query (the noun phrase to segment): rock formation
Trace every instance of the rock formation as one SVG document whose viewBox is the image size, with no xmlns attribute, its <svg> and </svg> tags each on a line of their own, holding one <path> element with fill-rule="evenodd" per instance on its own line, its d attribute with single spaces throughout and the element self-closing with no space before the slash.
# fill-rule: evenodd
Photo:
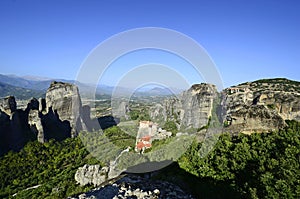
<svg viewBox="0 0 300 199">
<path fill-rule="evenodd" d="M 159 123 L 171 120 L 175 121 L 181 129 L 189 129 L 193 128 L 195 129 L 203 127 L 207 124 L 212 112 L 214 99 L 216 99 L 217 95 L 217 91 L 215 86 L 210 84 L 196 84 L 186 91 L 185 91 L 177 98 L 172 98 L 167 100 L 162 104 L 158 104 L 153 107 L 150 111 L 150 115 L 151 119 Z"/>
<path fill-rule="evenodd" d="M 30 127 L 32 133 L 33 132 L 36 136 L 37 134 L 37 140 L 42 143 L 44 143 L 45 139 L 44 134 L 44 132 L 41 119 L 40 116 L 40 112 L 37 110 L 30 110 L 28 116 L 28 123 Z"/>
<path fill-rule="evenodd" d="M 166 198 L 189 199 L 193 199 L 193 197 L 185 192 L 179 187 L 171 183 L 162 181 L 156 181 L 148 179 L 133 175 L 126 175 L 119 179 L 113 183 L 108 185 L 96 188 L 86 193 L 81 194 L 77 196 L 69 197 L 69 199 L 104 199 L 111 198 L 115 199 L 119 198 L 126 199 L 134 198 L 139 199 L 144 199 L 148 198 L 149 199 Z"/>
<path fill-rule="evenodd" d="M 4 154 L 5 153 L 10 149 L 9 145 L 10 139 L 9 141 L 10 125 L 10 116 L 4 112 L 5 111 L 0 110 L 0 134 L 1 138 L 0 143 L 0 155 Z"/>
<path fill-rule="evenodd" d="M 228 88 L 218 94 L 215 87 L 209 84 L 198 84 L 194 85 L 189 89 L 181 94 L 178 99 L 172 98 L 168 99 L 162 104 L 157 104 L 151 108 L 150 113 L 151 119 L 159 123 L 171 120 L 175 121 L 181 130 L 192 129 L 196 130 L 208 124 L 209 117 L 217 117 L 220 122 L 225 124 L 223 131 L 227 131 L 233 133 L 238 133 L 267 132 L 286 127 L 285 120 L 296 120 L 300 121 L 300 82 L 280 78 L 273 79 L 260 80 L 253 82 L 249 82 Z M 217 96 L 221 96 L 220 103 Z"/>
<path fill-rule="evenodd" d="M 226 120 L 226 127 L 224 130 L 228 132 L 231 132 L 236 134 L 241 132 L 244 133 L 248 134 L 258 132 L 268 132 L 277 130 L 282 128 L 286 126 L 284 119 L 278 115 L 275 111 L 271 111 L 266 108 L 265 106 L 261 105 L 255 105 L 249 106 L 245 105 L 245 106 L 227 115 Z"/>
<path fill-rule="evenodd" d="M 260 80 L 253 82 L 249 82 L 225 89 L 223 92 L 223 102 L 222 100 L 223 109 L 224 123 L 226 127 L 224 130 L 234 133 L 238 133 L 267 132 L 286 127 L 285 120 L 296 120 L 300 121 L 300 83 L 285 79 L 279 78 L 277 79 L 272 79 Z"/>
<path fill-rule="evenodd" d="M 150 118 L 161 126 L 164 122 L 173 121 L 181 132 L 198 132 L 202 127 L 206 127 L 211 119 L 217 120 L 224 124 L 224 130 L 233 133 L 247 133 L 267 131 L 272 131 L 286 126 L 285 120 L 296 120 L 300 121 L 300 83 L 295 81 L 279 78 L 249 82 L 228 88 L 218 93 L 215 86 L 210 84 L 196 84 L 176 98 L 170 98 L 162 103 L 154 105 L 150 110 Z M 68 83 L 56 82 L 52 82 L 46 94 L 46 99 L 31 99 L 25 109 L 18 109 L 16 101 L 14 97 L 10 96 L 0 99 L 0 133 L 1 137 L 0 146 L 0 155 L 10 150 L 17 150 L 21 148 L 30 140 L 38 139 L 39 143 L 51 139 L 62 140 L 68 137 L 73 137 L 77 136 L 80 130 L 87 130 L 91 131 L 100 128 L 105 129 L 120 122 L 113 117 L 109 116 L 91 120 L 90 115 L 90 110 L 88 106 L 83 108 L 77 86 Z M 125 113 L 130 109 L 124 104 L 120 104 L 120 113 Z"/>
<path fill-rule="evenodd" d="M 15 102 L 15 97 L 13 96 L 10 96 L 6 97 L 2 99 L 1 98 L 0 105 L 0 109 L 8 115 L 10 115 L 10 117 L 12 113 L 16 111 L 17 107 L 16 100 Z"/>
<path fill-rule="evenodd" d="M 38 99 L 32 98 L 24 109 L 17 109 L 17 104 L 13 96 L 9 96 L 0 100 L 0 130 L 2 138 L 0 144 L 0 155 L 3 154 L 9 150 L 16 150 L 20 149 L 30 140 L 37 140 L 42 143 L 50 139 L 62 140 L 68 137 L 73 137 L 77 136 L 78 132 L 83 129 L 87 129 L 82 117 L 82 108 L 81 101 L 77 86 L 71 84 L 59 82 L 52 82 L 46 94 L 46 99 Z M 91 129 L 95 129 L 99 128 L 99 123 L 90 119 L 89 114 L 83 117 L 90 127 Z M 84 111 L 90 113 L 87 109 Z"/>
<path fill-rule="evenodd" d="M 80 97 L 77 86 L 68 83 L 58 82 L 52 82 L 46 93 L 46 99 L 38 99 L 40 100 L 32 99 L 26 108 L 31 111 L 29 111 L 28 122 L 33 133 L 37 135 L 38 142 L 43 142 L 50 139 L 62 140 L 68 137 L 74 137 L 78 135 L 79 131 L 87 129 L 88 124 L 91 130 L 97 128 L 97 124 L 93 121 L 90 118 L 88 107 L 86 107 L 84 112 L 83 110 Z M 99 123 L 98 126 L 99 129 Z"/>
<path fill-rule="evenodd" d="M 50 107 L 56 113 L 61 121 L 69 121 L 71 126 L 71 133 L 72 137 L 78 136 L 78 132 L 84 128 L 85 130 L 84 124 L 81 118 L 82 107 L 81 100 L 77 86 L 68 83 L 56 82 L 52 82 L 46 93 L 46 107 L 49 112 Z"/>
<path fill-rule="evenodd" d="M 216 97 L 217 91 L 215 86 L 210 84 L 197 84 L 192 86 L 189 90 L 183 92 L 181 99 L 181 105 L 180 114 L 181 126 L 188 127 L 196 128 L 200 128 L 204 126 L 208 123 L 208 120 L 211 115 L 213 107 L 213 102 Z"/>
<path fill-rule="evenodd" d="M 18 150 L 22 148 L 29 141 L 35 139 L 35 135 L 31 133 L 28 123 L 28 117 L 29 109 L 23 110 L 17 108 L 17 104 L 13 96 L 9 96 L 1 100 L 0 107 L 0 130 L 1 134 L 0 147 L 0 156 L 10 150 Z"/>
<path fill-rule="evenodd" d="M 129 107 L 127 103 L 128 102 L 122 101 L 117 100 L 112 102 L 112 106 L 113 110 L 112 108 L 113 113 L 112 113 L 114 117 L 118 118 L 122 118 L 122 119 L 124 118 L 125 120 L 129 119 L 129 117 L 128 113 L 130 112 Z"/>
<path fill-rule="evenodd" d="M 75 177 L 75 181 L 81 185 L 82 186 L 89 184 L 91 184 L 95 186 L 98 186 L 104 182 L 108 179 L 108 175 L 109 169 L 108 167 L 102 167 L 101 169 L 100 165 L 87 165 L 87 164 L 82 167 L 79 167 L 76 172 Z"/>
</svg>

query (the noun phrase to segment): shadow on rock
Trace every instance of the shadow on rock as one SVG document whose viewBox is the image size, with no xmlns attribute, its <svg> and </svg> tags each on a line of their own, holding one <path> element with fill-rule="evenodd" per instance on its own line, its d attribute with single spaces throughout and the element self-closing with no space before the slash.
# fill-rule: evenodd
<svg viewBox="0 0 300 199">
<path fill-rule="evenodd" d="M 98 117 L 98 121 L 101 129 L 104 130 L 113 126 L 115 126 L 121 121 L 117 118 L 112 117 L 114 116 L 104 116 L 99 118 Z"/>
<path fill-rule="evenodd" d="M 70 122 L 66 120 L 65 121 L 61 121 L 56 111 L 53 111 L 51 107 L 50 106 L 48 113 L 44 115 L 41 115 L 42 123 L 43 124 L 45 140 L 54 139 L 60 141 L 65 139 L 69 137 L 71 137 L 71 129 Z"/>
</svg>

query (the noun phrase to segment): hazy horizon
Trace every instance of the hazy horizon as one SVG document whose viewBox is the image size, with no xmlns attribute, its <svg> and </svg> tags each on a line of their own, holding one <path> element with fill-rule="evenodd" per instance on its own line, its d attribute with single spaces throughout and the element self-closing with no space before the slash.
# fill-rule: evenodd
<svg viewBox="0 0 300 199">
<path fill-rule="evenodd" d="M 58 80 L 67 81 L 77 81 L 74 79 L 70 79 L 58 78 L 41 76 L 25 75 L 21 76 L 14 74 L 6 74 L 2 73 L 1 75 L 9 76 L 13 77 L 22 78 L 27 80 L 40 81 Z M 150 83 L 146 85 L 143 85 L 136 90 L 143 91 L 155 88 L 162 88 L 169 89 L 169 88 L 163 85 L 156 84 L 152 83 Z M 294 81 L 299 81 L 298 79 L 294 79 L 283 77 L 278 77 L 280 76 L 276 77 L 269 77 L 242 81 L 235 84 L 224 87 L 224 89 L 227 88 L 238 85 L 243 83 L 250 82 L 262 79 L 268 79 L 285 78 Z M 173 89 L 185 90 L 189 88 L 194 84 L 209 83 L 209 82 L 200 81 L 192 84 L 189 84 L 189 87 L 170 87 Z M 114 87 L 117 85 L 100 83 L 96 86 L 100 86 Z M 130 87 L 125 86 L 121 86 L 119 87 L 128 88 L 132 88 L 129 86 Z M 78 82 L 81 83 L 88 85 L 89 83 Z M 95 85 L 91 85 L 91 86 L 95 86 Z"/>
</svg>

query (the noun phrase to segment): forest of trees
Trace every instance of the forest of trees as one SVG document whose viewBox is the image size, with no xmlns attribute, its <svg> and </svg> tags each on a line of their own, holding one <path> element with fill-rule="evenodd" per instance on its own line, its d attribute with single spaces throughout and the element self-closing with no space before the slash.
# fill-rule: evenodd
<svg viewBox="0 0 300 199">
<path fill-rule="evenodd" d="M 100 163 L 90 155 L 81 142 L 80 138 L 69 138 L 61 142 L 51 140 L 43 144 L 36 141 L 27 143 L 27 145 L 19 152 L 11 152 L 0 158 L 0 198 L 10 198 L 13 194 L 18 193 L 14 198 L 64 198 L 73 194 L 82 192 L 91 189 L 91 186 L 83 187 L 77 186 L 74 176 L 78 167 L 88 163 L 93 164 Z M 37 185 L 42 185 L 35 189 L 24 190 Z"/>
<path fill-rule="evenodd" d="M 212 151 L 205 157 L 201 158 L 199 154 L 202 144 L 195 141 L 181 158 L 175 163 L 159 172 L 160 173 L 152 178 L 168 180 L 178 185 L 198 198 L 300 198 L 300 123 L 295 121 L 287 121 L 288 127 L 277 132 L 246 135 L 242 134 L 235 136 L 226 133 L 220 136 L 219 140 Z M 99 162 L 90 155 L 81 142 L 79 138 L 69 138 L 61 142 L 51 140 L 46 143 L 30 142 L 19 152 L 11 152 L 0 158 L 0 198 L 10 198 L 13 194 L 18 193 L 14 198 L 62 198 L 91 189 L 91 186 L 80 187 L 74 180 L 74 176 L 78 167 L 87 164 L 99 164 Z M 119 128 L 114 127 L 104 132 L 113 139 L 116 131 L 120 132 Z M 39 188 L 26 190 L 24 189 L 40 184 Z M 131 139 L 123 135 L 127 139 Z"/>
<path fill-rule="evenodd" d="M 184 181 L 192 193 L 200 198 L 296 198 L 300 198 L 300 123 L 295 121 L 287 121 L 288 125 L 285 129 L 270 133 L 258 133 L 249 135 L 241 134 L 237 136 L 232 136 L 228 134 L 223 134 L 219 139 L 213 150 L 206 157 L 202 158 L 200 156 L 201 143 L 194 142 L 189 149 L 178 161 L 179 166 L 167 168 L 165 173 L 160 178 L 170 180 L 170 176 L 173 176 L 172 181 Z"/>
</svg>

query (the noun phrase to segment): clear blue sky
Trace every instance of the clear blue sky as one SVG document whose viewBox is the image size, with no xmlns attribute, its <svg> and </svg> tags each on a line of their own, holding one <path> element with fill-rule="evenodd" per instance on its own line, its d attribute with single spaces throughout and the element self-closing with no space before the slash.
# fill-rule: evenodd
<svg viewBox="0 0 300 199">
<path fill-rule="evenodd" d="M 7 74 L 43 76 L 56 78 L 75 79 L 81 64 L 91 50 L 101 42 L 113 35 L 132 28 L 149 27 L 160 27 L 173 29 L 189 36 L 203 46 L 214 61 L 220 73 L 226 87 L 232 85 L 261 78 L 284 77 L 300 81 L 300 1 L 280 0 L 276 1 L 263 0 L 245 1 L 241 0 L 231 1 L 186 1 L 166 0 L 162 1 L 154 0 L 102 0 L 98 1 L 86 0 L 79 1 L 67 0 L 1 0 L 0 5 L 0 73 Z M 196 83 L 197 80 L 190 71 L 191 83 Z M 109 78 L 103 79 L 104 83 L 109 83 Z"/>
</svg>

